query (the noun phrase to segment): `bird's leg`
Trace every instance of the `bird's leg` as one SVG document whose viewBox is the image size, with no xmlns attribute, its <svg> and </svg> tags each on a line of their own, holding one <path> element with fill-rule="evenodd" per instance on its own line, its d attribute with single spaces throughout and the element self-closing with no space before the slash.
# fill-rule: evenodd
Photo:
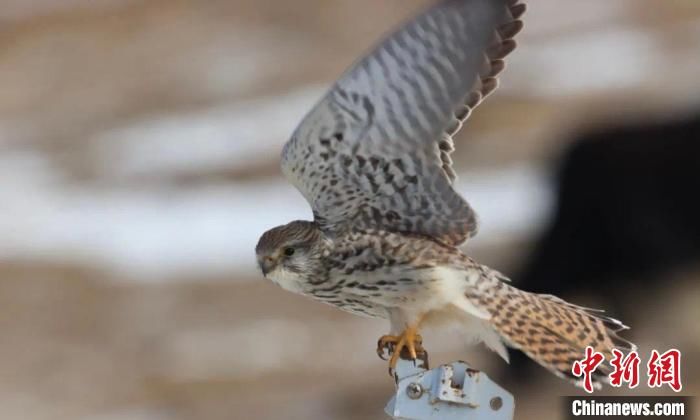
<svg viewBox="0 0 700 420">
<path fill-rule="evenodd" d="M 412 341 L 404 337 L 405 333 L 399 336 L 389 335 L 385 335 L 380 338 L 377 345 L 377 355 L 383 360 L 390 360 L 385 355 L 385 349 L 389 355 L 393 355 L 395 353 L 400 354 L 403 350 L 406 354 L 406 358 L 416 359 L 418 355 L 425 351 L 422 347 L 422 337 L 414 330 Z M 395 352 L 396 347 L 400 347 L 398 351 Z"/>
<path fill-rule="evenodd" d="M 377 349 L 377 353 L 384 361 L 384 350 L 386 349 L 391 355 L 389 362 L 390 372 L 394 370 L 398 361 L 399 357 L 403 356 L 404 359 L 416 360 L 419 354 L 422 355 L 425 351 L 422 345 L 422 338 L 418 332 L 417 324 L 414 326 L 408 326 L 399 336 L 387 335 L 381 337 L 378 342 Z"/>
</svg>

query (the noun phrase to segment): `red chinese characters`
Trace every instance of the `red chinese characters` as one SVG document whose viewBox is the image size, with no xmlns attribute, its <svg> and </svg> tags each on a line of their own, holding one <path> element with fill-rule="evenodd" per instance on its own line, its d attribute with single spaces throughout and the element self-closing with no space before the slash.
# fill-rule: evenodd
<svg viewBox="0 0 700 420">
<path fill-rule="evenodd" d="M 610 385 L 616 387 L 620 387 L 623 381 L 627 383 L 630 389 L 635 388 L 639 383 L 639 373 L 640 357 L 636 351 L 631 351 L 625 358 L 622 352 L 616 349 L 612 349 L 613 358 L 610 363 L 614 370 L 609 376 Z"/>
<path fill-rule="evenodd" d="M 657 350 L 652 350 L 650 359 L 647 365 L 648 371 L 648 387 L 660 387 L 667 383 L 675 392 L 680 392 L 682 388 L 680 367 L 681 355 L 680 351 L 676 349 L 671 349 L 660 355 Z"/>
<path fill-rule="evenodd" d="M 582 360 L 573 362 L 572 373 L 575 377 L 579 377 L 583 376 L 583 386 L 585 391 L 592 393 L 594 388 L 593 385 L 592 376 L 597 368 L 604 360 L 603 354 L 595 351 L 592 347 L 588 346 L 585 351 L 585 358 Z"/>
<path fill-rule="evenodd" d="M 681 352 L 675 348 L 661 354 L 656 350 L 652 350 L 647 366 L 649 387 L 661 387 L 668 384 L 675 392 L 680 392 L 682 388 L 681 377 Z M 637 387 L 640 382 L 640 367 L 641 359 L 637 352 L 633 351 L 626 355 L 619 350 L 612 349 L 612 359 L 609 363 L 613 370 L 608 376 L 610 386 L 619 387 L 626 383 L 630 389 Z M 582 384 L 585 391 L 592 393 L 594 389 L 593 376 L 596 370 L 605 359 L 604 355 L 589 346 L 585 351 L 585 358 L 575 361 L 572 366 L 572 373 L 574 377 L 582 378 Z"/>
</svg>

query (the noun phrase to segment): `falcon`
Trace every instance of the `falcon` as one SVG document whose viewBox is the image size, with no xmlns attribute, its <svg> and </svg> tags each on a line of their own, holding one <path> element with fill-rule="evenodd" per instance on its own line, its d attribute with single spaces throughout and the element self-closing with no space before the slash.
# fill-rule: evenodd
<svg viewBox="0 0 700 420">
<path fill-rule="evenodd" d="M 477 218 L 471 207 L 453 188 L 456 178 L 450 156 L 454 149 L 452 137 L 477 105 L 498 87 L 496 77 L 504 68 L 504 57 L 516 48 L 514 37 L 521 29 L 525 5 L 516 0 L 442 0 L 396 30 L 347 71 L 304 118 L 282 150 L 281 167 L 286 177 L 305 196 L 313 211 L 314 221 L 297 221 L 265 231 L 256 247 L 257 261 L 265 277 L 286 290 L 305 295 L 354 314 L 390 320 L 390 333 L 379 339 L 377 354 L 392 354 L 389 363 L 391 373 L 402 353 L 414 360 L 424 352 L 420 329 L 456 324 L 469 338 L 482 342 L 508 361 L 506 346 L 518 349 L 558 376 L 578 382 L 572 373 L 572 363 L 582 358 L 587 345 L 609 358 L 614 348 L 631 350 L 635 347 L 616 334 L 628 327 L 595 311 L 571 304 L 554 296 L 529 293 L 513 287 L 502 273 L 480 264 L 463 253 L 460 246 L 477 233 Z M 596 379 L 598 384 L 607 378 L 605 368 L 599 368 Z"/>
</svg>

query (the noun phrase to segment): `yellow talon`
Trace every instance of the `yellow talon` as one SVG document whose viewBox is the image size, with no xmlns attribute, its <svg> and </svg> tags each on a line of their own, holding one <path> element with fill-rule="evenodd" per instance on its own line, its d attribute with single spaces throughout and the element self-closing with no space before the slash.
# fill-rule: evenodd
<svg viewBox="0 0 700 420">
<path fill-rule="evenodd" d="M 389 362 L 390 374 L 396 367 L 399 357 L 404 353 L 402 358 L 415 360 L 426 351 L 422 346 L 422 337 L 419 335 L 416 327 L 408 327 L 399 336 L 385 335 L 379 339 L 377 347 L 377 353 L 384 361 L 384 350 L 387 349 L 391 355 Z"/>
</svg>

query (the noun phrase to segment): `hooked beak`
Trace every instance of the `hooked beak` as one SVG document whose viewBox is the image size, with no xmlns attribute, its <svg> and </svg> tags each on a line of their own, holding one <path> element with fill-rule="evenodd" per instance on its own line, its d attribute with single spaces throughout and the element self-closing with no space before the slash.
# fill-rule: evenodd
<svg viewBox="0 0 700 420">
<path fill-rule="evenodd" d="M 275 265 L 275 261 L 270 257 L 264 257 L 259 264 L 263 274 L 265 277 L 274 269 Z"/>
</svg>

